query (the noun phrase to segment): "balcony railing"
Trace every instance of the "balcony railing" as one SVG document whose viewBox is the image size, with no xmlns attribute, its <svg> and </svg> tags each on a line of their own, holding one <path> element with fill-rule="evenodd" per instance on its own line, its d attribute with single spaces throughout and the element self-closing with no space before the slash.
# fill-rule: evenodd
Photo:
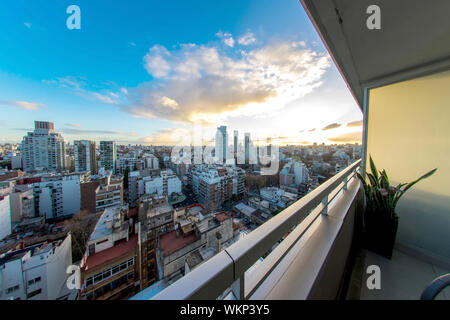
<svg viewBox="0 0 450 320">
<path fill-rule="evenodd" d="M 324 219 L 333 220 L 333 227 L 328 226 L 326 230 L 319 235 L 325 234 L 329 239 L 324 239 L 317 247 L 317 251 L 322 250 L 325 254 L 312 257 L 319 261 L 312 264 L 314 269 L 323 269 L 322 265 L 332 249 L 348 213 L 355 201 L 359 188 L 359 183 L 354 172 L 360 167 L 361 159 L 342 171 L 253 231 L 245 237 L 219 253 L 156 295 L 151 299 L 172 299 L 176 300 L 193 299 L 215 299 L 222 296 L 230 289 L 237 299 L 249 299 L 264 285 L 269 278 L 275 275 L 279 277 L 280 272 L 277 268 L 283 266 L 288 254 L 292 262 L 293 248 L 311 237 L 311 232 L 318 232 L 317 223 L 320 217 Z M 267 256 L 255 268 L 251 268 L 262 256 Z M 345 242 L 348 248 L 351 238 L 347 236 Z M 329 213 L 333 209 L 337 214 Z M 318 274 L 319 270 L 315 270 L 314 275 Z"/>
</svg>

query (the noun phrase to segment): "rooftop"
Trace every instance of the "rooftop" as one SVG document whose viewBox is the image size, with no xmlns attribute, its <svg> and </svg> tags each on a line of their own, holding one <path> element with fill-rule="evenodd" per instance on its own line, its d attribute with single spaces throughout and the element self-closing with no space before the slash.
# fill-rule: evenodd
<svg viewBox="0 0 450 320">
<path fill-rule="evenodd" d="M 110 207 L 106 208 L 104 212 L 99 219 L 96 225 L 94 230 L 91 235 L 89 239 L 90 241 L 105 237 L 106 236 L 112 234 L 113 230 L 113 229 L 112 225 L 108 225 L 107 221 L 111 221 L 113 224 L 115 219 L 117 219 L 116 216 L 120 215 L 120 211 L 121 207 L 120 205 Z"/>
<path fill-rule="evenodd" d="M 176 251 L 177 251 L 186 246 L 198 240 L 196 234 L 192 233 L 186 236 L 177 235 L 177 231 L 175 230 L 161 235 L 160 240 L 162 250 L 165 256 L 169 255 Z"/>
<path fill-rule="evenodd" d="M 231 218 L 231 214 L 224 212 L 220 213 L 219 213 L 215 215 L 215 218 L 220 222 L 224 221 Z"/>
<path fill-rule="evenodd" d="M 137 245 L 138 235 L 132 235 L 128 241 L 124 241 L 117 244 L 113 247 L 88 256 L 84 269 L 86 271 L 97 267 L 102 265 L 107 262 L 121 257 L 130 253 L 134 251 Z"/>
</svg>

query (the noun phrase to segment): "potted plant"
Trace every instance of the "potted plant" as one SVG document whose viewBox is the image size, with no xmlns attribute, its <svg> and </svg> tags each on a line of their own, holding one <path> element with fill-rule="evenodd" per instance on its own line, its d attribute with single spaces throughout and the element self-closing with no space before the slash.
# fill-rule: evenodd
<svg viewBox="0 0 450 320">
<path fill-rule="evenodd" d="M 366 172 L 368 182 L 361 174 L 357 173 L 358 177 L 362 183 L 364 189 L 366 201 L 366 209 L 363 216 L 363 232 L 364 246 L 368 249 L 389 259 L 391 259 L 397 231 L 399 218 L 396 212 L 396 207 L 398 202 L 405 193 L 408 190 L 418 182 L 433 175 L 438 168 L 433 169 L 416 180 L 409 183 L 401 183 L 396 186 L 391 186 L 386 170 L 378 171 L 371 156 L 370 157 L 370 167 L 371 173 Z"/>
</svg>

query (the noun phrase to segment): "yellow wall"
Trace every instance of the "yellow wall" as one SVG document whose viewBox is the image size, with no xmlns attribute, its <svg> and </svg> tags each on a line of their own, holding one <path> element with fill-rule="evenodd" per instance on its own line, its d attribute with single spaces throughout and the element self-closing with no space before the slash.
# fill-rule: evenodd
<svg viewBox="0 0 450 320">
<path fill-rule="evenodd" d="M 450 259 L 450 71 L 395 84 L 370 90 L 369 99 L 367 141 L 367 153 L 371 154 L 379 170 L 385 168 L 393 183 L 408 182 L 437 167 L 438 171 L 431 177 L 418 183 L 400 200 L 397 210 L 400 217 L 397 241 L 410 246 Z"/>
</svg>

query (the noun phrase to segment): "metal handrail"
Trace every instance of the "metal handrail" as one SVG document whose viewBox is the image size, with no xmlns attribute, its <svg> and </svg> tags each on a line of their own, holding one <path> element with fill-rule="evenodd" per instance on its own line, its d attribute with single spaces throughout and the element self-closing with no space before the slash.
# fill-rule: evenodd
<svg viewBox="0 0 450 320">
<path fill-rule="evenodd" d="M 321 204 L 325 213 L 329 202 L 328 196 L 338 187 L 342 184 L 344 189 L 349 178 L 360 165 L 362 160 L 358 160 L 308 194 L 303 197 L 240 240 L 196 268 L 187 275 L 177 281 L 153 297 L 153 299 L 215 299 L 235 282 L 239 280 L 241 284 L 240 293 L 240 298 L 245 298 L 243 289 L 245 272 L 261 257 L 266 253 L 287 233 L 291 230 Z M 336 192 L 333 197 L 339 194 Z"/>
</svg>

